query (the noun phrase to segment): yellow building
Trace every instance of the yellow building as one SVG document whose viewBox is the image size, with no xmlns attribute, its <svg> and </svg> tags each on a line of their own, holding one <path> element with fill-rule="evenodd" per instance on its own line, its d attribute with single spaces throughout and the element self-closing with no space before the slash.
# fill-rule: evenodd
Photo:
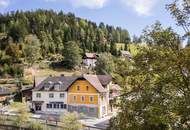
<svg viewBox="0 0 190 130">
<path fill-rule="evenodd" d="M 85 115 L 97 117 L 102 117 L 106 115 L 107 115 L 109 108 L 109 87 L 111 83 L 111 79 L 113 79 L 109 76 L 103 75 L 84 75 L 80 77 L 74 82 L 72 84 L 68 89 L 68 102 L 67 100 L 68 107 L 68 111 L 72 112 L 75 111 L 79 112 L 80 113 L 84 113 Z"/>
<path fill-rule="evenodd" d="M 65 111 L 82 113 L 88 116 L 101 118 L 107 115 L 109 110 L 110 110 L 109 106 L 109 102 L 111 98 L 110 91 L 111 93 L 110 88 L 112 89 L 113 84 L 112 83 L 112 77 L 107 75 L 83 75 L 79 76 L 57 76 L 53 77 L 51 76 L 42 81 L 37 87 L 33 89 L 32 96 L 33 105 L 33 109 L 38 112 L 43 111 L 43 112 L 62 113 Z"/>
</svg>

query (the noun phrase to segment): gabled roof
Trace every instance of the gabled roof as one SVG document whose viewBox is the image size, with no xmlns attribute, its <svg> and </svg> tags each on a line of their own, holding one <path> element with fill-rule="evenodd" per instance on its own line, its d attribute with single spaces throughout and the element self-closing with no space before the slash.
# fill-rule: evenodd
<svg viewBox="0 0 190 130">
<path fill-rule="evenodd" d="M 84 78 L 93 86 L 100 92 L 106 92 L 107 91 L 103 86 L 100 81 L 97 75 L 83 75 Z"/>
<path fill-rule="evenodd" d="M 131 53 L 128 51 L 121 51 L 122 55 L 130 56 L 131 58 Z"/>
<path fill-rule="evenodd" d="M 114 90 L 120 91 L 121 89 L 121 88 L 118 84 L 114 84 L 110 86 L 112 87 L 109 89 Z"/>
<path fill-rule="evenodd" d="M 44 90 L 44 85 L 49 82 L 53 82 L 51 83 L 55 84 L 59 82 L 62 82 L 63 88 L 62 86 L 62 91 L 64 91 L 68 90 L 68 89 L 76 80 L 80 79 L 84 79 L 86 80 L 100 92 L 104 92 L 108 91 L 103 87 L 105 86 L 111 82 L 111 76 L 103 75 L 89 75 L 85 74 L 81 76 L 61 76 L 49 77 L 44 80 L 35 88 L 34 87 L 34 91 L 37 91 Z M 52 88 L 55 86 L 52 86 L 51 90 L 55 88 Z"/>
<path fill-rule="evenodd" d="M 98 78 L 102 85 L 105 86 L 109 84 L 112 80 L 112 77 L 109 75 L 97 75 Z"/>
<path fill-rule="evenodd" d="M 84 58 L 88 58 L 93 59 L 97 58 L 97 54 L 95 53 L 85 53 L 84 56 Z"/>
<path fill-rule="evenodd" d="M 34 88 L 34 92 L 36 89 L 36 91 L 45 89 L 44 88 L 44 85 L 49 82 L 55 83 L 62 82 L 63 87 L 62 90 L 63 91 L 65 91 L 77 78 L 78 77 L 74 77 L 68 76 L 69 77 L 61 76 L 57 76 L 53 77 L 49 77 L 44 80 L 38 85 L 36 86 L 38 87 Z M 53 89 L 52 87 L 51 89 Z"/>
</svg>

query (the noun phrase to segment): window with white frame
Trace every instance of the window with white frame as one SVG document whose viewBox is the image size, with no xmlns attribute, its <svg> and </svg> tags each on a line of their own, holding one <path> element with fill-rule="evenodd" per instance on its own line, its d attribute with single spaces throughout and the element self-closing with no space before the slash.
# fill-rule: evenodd
<svg viewBox="0 0 190 130">
<path fill-rule="evenodd" d="M 85 96 L 81 96 L 81 101 L 84 102 L 85 100 Z"/>
<path fill-rule="evenodd" d="M 60 93 L 60 98 L 64 98 L 65 94 L 64 93 Z"/>
<path fill-rule="evenodd" d="M 75 102 L 77 98 L 74 94 L 73 98 L 73 102 Z"/>
<path fill-rule="evenodd" d="M 36 93 L 36 96 L 37 98 L 41 98 L 41 93 Z"/>
<path fill-rule="evenodd" d="M 54 96 L 53 92 L 52 94 L 51 92 L 49 95 L 49 98 L 53 98 Z"/>
<path fill-rule="evenodd" d="M 90 98 L 90 102 L 94 102 L 94 96 L 90 96 L 89 100 Z"/>
</svg>

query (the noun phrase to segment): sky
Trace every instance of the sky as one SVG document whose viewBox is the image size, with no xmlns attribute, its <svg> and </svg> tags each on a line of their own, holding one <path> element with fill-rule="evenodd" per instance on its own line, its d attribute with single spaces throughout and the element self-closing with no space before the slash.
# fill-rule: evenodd
<svg viewBox="0 0 190 130">
<path fill-rule="evenodd" d="M 157 19 L 163 24 L 163 26 L 167 27 L 171 26 L 175 31 L 182 35 L 185 33 L 181 28 L 176 26 L 175 22 L 172 18 L 169 13 L 165 8 L 165 5 L 171 2 L 173 0 L 0 0 L 0 12 L 5 13 L 10 11 L 21 10 L 25 11 L 26 10 L 35 10 L 40 8 L 43 9 L 52 9 L 56 11 L 60 11 L 61 10 L 66 13 L 71 12 L 75 14 L 78 17 L 84 18 L 92 21 L 98 23 L 103 22 L 110 25 L 121 27 L 128 30 L 131 36 L 135 34 L 136 35 L 141 35 L 142 31 L 146 26 L 154 24 Z"/>
</svg>

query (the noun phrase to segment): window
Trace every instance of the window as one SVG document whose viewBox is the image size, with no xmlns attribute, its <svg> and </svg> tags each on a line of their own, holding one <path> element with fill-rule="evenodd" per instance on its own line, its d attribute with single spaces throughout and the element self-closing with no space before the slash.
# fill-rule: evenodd
<svg viewBox="0 0 190 130">
<path fill-rule="evenodd" d="M 95 112 L 95 109 L 93 108 L 89 108 L 89 112 Z"/>
<path fill-rule="evenodd" d="M 64 104 L 61 104 L 61 109 L 65 108 L 64 107 Z"/>
<path fill-rule="evenodd" d="M 106 112 L 106 107 L 104 105 L 102 108 L 102 113 L 105 114 Z"/>
<path fill-rule="evenodd" d="M 56 108 L 56 104 L 53 104 L 54 108 Z"/>
<path fill-rule="evenodd" d="M 56 83 L 55 82 L 54 89 L 58 91 L 61 90 L 63 85 L 61 81 L 60 81 Z"/>
<path fill-rule="evenodd" d="M 54 96 L 53 92 L 52 94 L 51 92 L 49 95 L 49 98 L 53 98 Z"/>
<path fill-rule="evenodd" d="M 94 96 L 90 96 L 90 102 L 93 102 L 94 100 Z"/>
<path fill-rule="evenodd" d="M 80 91 L 80 86 L 77 86 L 77 90 Z"/>
<path fill-rule="evenodd" d="M 59 104 L 56 104 L 56 108 L 59 109 Z"/>
<path fill-rule="evenodd" d="M 88 91 L 89 90 L 89 86 L 86 86 L 86 90 Z"/>
<path fill-rule="evenodd" d="M 37 98 L 41 98 L 41 93 L 36 93 L 36 96 Z"/>
<path fill-rule="evenodd" d="M 73 96 L 73 101 L 76 101 L 76 96 Z"/>
<path fill-rule="evenodd" d="M 82 107 L 81 109 L 83 113 L 86 113 L 87 112 L 87 108 L 86 107 Z"/>
<path fill-rule="evenodd" d="M 84 102 L 85 100 L 85 96 L 81 96 L 81 101 Z"/>
<path fill-rule="evenodd" d="M 52 104 L 47 104 L 46 108 L 47 107 L 48 108 L 52 108 Z"/>
<path fill-rule="evenodd" d="M 67 104 L 64 104 L 64 109 L 68 108 L 67 107 Z"/>
<path fill-rule="evenodd" d="M 60 98 L 64 98 L 65 94 L 64 93 L 60 93 Z"/>
</svg>

